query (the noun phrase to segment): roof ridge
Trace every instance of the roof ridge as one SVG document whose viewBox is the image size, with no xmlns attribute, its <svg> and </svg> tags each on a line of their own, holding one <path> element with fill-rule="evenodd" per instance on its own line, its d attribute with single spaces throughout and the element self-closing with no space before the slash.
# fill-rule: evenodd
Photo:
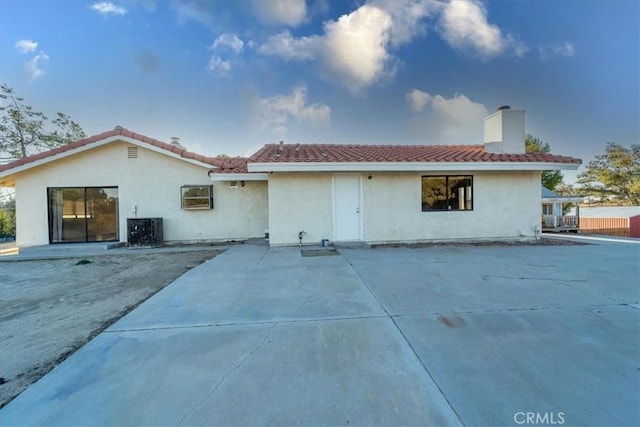
<svg viewBox="0 0 640 427">
<path fill-rule="evenodd" d="M 474 148 L 483 146 L 485 145 L 480 143 L 478 144 L 382 144 L 374 143 L 370 144 L 362 143 L 355 144 L 333 143 L 286 143 L 282 144 L 276 143 L 268 143 L 263 145 L 266 147 L 276 147 L 280 146 L 287 147 L 296 146 L 305 147 L 318 146 L 341 147 L 414 147 L 418 148 L 423 147 L 470 147 Z"/>
</svg>

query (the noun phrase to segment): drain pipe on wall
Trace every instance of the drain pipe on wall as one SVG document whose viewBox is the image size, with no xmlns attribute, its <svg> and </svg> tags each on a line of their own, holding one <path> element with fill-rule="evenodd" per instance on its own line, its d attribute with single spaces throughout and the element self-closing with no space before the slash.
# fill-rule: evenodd
<svg viewBox="0 0 640 427">
<path fill-rule="evenodd" d="M 301 231 L 298 233 L 299 243 L 300 248 L 302 245 L 302 243 L 303 235 L 308 234 L 304 231 Z"/>
</svg>

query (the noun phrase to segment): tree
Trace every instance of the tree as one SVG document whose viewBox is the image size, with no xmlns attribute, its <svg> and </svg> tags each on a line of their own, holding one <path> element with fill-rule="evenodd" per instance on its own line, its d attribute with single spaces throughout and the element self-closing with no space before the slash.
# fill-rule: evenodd
<svg viewBox="0 0 640 427">
<path fill-rule="evenodd" d="M 561 196 L 575 196 L 578 194 L 575 189 L 573 185 L 569 184 L 562 183 L 557 186 L 554 190 L 555 193 Z"/>
<path fill-rule="evenodd" d="M 7 200 L 3 200 L 3 197 L 9 197 L 0 195 L 0 238 L 9 237 L 15 236 L 15 229 L 16 225 L 15 218 L 15 199 L 11 198 Z"/>
<path fill-rule="evenodd" d="M 41 112 L 33 110 L 31 106 L 25 104 L 23 98 L 17 96 L 12 88 L 6 85 L 0 85 L 0 145 L 0 160 L 13 160 L 27 156 L 41 150 L 67 144 L 87 136 L 81 127 L 68 116 L 62 113 L 57 113 L 57 117 L 51 121 Z"/>
<path fill-rule="evenodd" d="M 542 186 L 550 190 L 555 190 L 555 188 L 563 182 L 563 174 L 558 170 L 548 170 L 542 171 L 541 182 Z M 551 149 L 550 145 L 535 137 L 527 133 L 525 140 L 525 151 L 528 153 L 550 153 Z"/>
<path fill-rule="evenodd" d="M 583 191 L 587 191 L 605 196 L 615 195 L 623 204 L 640 205 L 640 145 L 632 145 L 628 148 L 615 143 L 608 142 L 606 148 L 605 153 L 597 156 L 587 165 L 586 170 L 579 175 L 577 181 L 582 187 Z"/>
</svg>

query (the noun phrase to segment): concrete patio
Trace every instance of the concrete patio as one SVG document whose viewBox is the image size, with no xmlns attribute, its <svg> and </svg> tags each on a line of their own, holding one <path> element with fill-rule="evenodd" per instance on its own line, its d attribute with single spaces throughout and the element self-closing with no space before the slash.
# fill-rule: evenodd
<svg viewBox="0 0 640 427">
<path fill-rule="evenodd" d="M 341 249 L 336 256 L 302 257 L 298 248 L 270 248 L 258 245 L 231 246 L 227 252 L 190 271 L 108 329 L 0 411 L 1 426 L 46 425 L 454 425 L 522 425 L 530 414 L 546 424 L 635 426 L 640 424 L 640 244 L 600 242 L 582 246 L 437 246 L 418 248 Z"/>
</svg>

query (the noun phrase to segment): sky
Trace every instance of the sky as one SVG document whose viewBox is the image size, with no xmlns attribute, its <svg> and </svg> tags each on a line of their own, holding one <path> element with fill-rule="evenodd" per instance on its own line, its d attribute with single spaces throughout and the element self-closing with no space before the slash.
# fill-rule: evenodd
<svg viewBox="0 0 640 427">
<path fill-rule="evenodd" d="M 552 153 L 580 157 L 585 164 L 603 151 L 608 141 L 627 146 L 640 143 L 640 2 L 634 0 L 176 0 L 80 1 L 0 0 L 0 83 L 8 85 L 32 107 L 52 117 L 59 111 L 69 115 L 90 135 L 120 127 L 165 141 L 176 135 L 187 149 L 206 155 L 249 155 L 265 144 L 281 141 L 292 143 L 420 144 L 481 144 L 483 118 L 503 105 L 526 110 L 526 131 L 551 145 Z M 572 183 L 579 172 L 565 172 L 565 181 Z"/>
</svg>

